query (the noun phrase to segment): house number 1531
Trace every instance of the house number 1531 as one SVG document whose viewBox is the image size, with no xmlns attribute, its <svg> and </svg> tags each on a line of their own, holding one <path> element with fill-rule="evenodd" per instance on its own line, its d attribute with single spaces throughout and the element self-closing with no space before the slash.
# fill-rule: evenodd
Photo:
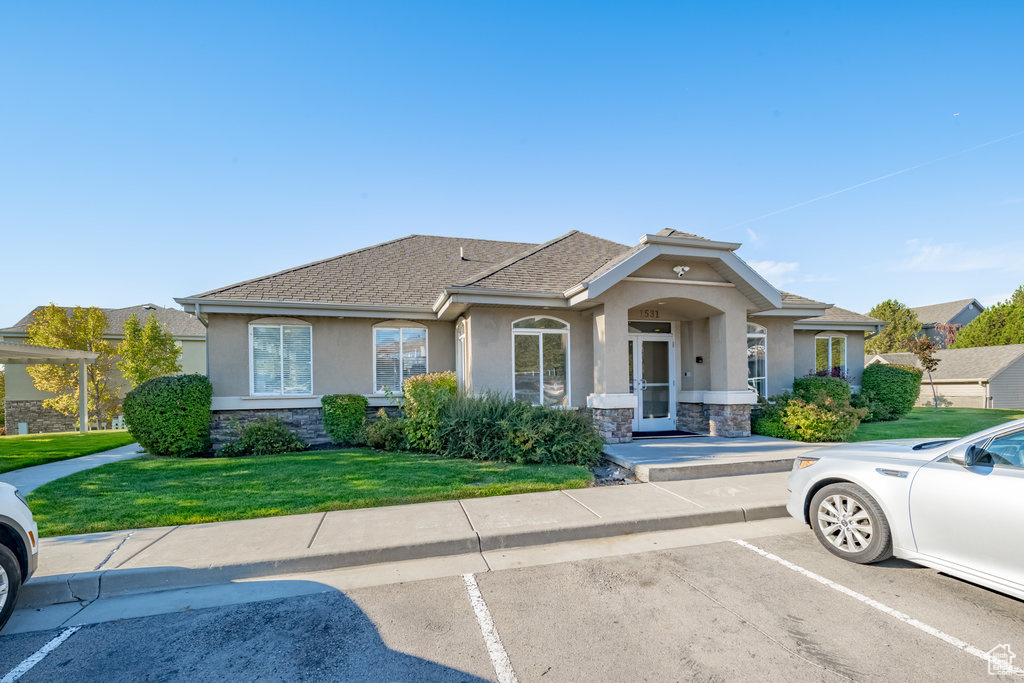
<svg viewBox="0 0 1024 683">
<path fill-rule="evenodd" d="M 660 312 L 656 309 L 640 309 L 640 317 L 643 319 L 660 319 Z"/>
</svg>

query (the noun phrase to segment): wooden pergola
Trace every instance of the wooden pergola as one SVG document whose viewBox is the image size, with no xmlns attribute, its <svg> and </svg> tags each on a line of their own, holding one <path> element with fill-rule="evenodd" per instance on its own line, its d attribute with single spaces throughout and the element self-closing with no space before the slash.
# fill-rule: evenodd
<svg viewBox="0 0 1024 683">
<path fill-rule="evenodd" d="M 63 365 L 77 363 L 79 367 L 78 387 L 79 391 L 79 431 L 83 433 L 88 431 L 87 385 L 86 366 L 94 362 L 99 357 L 97 353 L 78 350 L 72 350 L 5 342 L 0 342 L 0 364 L 59 364 Z"/>
</svg>

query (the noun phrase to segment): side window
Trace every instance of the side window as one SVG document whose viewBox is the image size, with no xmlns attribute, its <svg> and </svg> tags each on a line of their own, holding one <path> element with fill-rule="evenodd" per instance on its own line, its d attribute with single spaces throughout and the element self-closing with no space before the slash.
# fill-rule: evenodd
<svg viewBox="0 0 1024 683">
<path fill-rule="evenodd" d="M 985 448 L 979 460 L 979 464 L 989 464 L 999 467 L 1005 467 L 1024 468 L 1024 430 L 993 439 Z"/>
</svg>

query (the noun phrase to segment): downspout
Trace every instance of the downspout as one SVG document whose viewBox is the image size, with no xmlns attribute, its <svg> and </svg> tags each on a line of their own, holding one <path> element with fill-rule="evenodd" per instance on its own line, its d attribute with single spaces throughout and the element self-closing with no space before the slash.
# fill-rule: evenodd
<svg viewBox="0 0 1024 683">
<path fill-rule="evenodd" d="M 865 340 L 865 341 L 870 339 L 877 335 L 881 333 L 882 326 L 878 325 L 876 325 L 873 333 L 866 335 Z"/>
</svg>

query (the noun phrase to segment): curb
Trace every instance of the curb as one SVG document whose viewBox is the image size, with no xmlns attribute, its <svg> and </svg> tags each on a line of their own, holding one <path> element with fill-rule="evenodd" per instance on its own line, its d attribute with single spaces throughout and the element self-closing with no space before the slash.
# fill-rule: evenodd
<svg viewBox="0 0 1024 683">
<path fill-rule="evenodd" d="M 603 538 L 648 532 L 675 530 L 723 524 L 755 521 L 789 516 L 784 503 L 714 509 L 667 516 L 602 521 L 598 523 L 540 529 L 523 529 L 484 534 L 473 532 L 458 537 L 409 545 L 389 546 L 274 559 L 258 562 L 194 568 L 171 566 L 103 570 L 69 574 L 35 577 L 22 586 L 18 600 L 18 608 L 36 608 L 65 603 L 88 603 L 100 598 L 219 584 L 242 579 L 324 571 L 383 563 L 478 553 L 546 544 Z"/>
</svg>

